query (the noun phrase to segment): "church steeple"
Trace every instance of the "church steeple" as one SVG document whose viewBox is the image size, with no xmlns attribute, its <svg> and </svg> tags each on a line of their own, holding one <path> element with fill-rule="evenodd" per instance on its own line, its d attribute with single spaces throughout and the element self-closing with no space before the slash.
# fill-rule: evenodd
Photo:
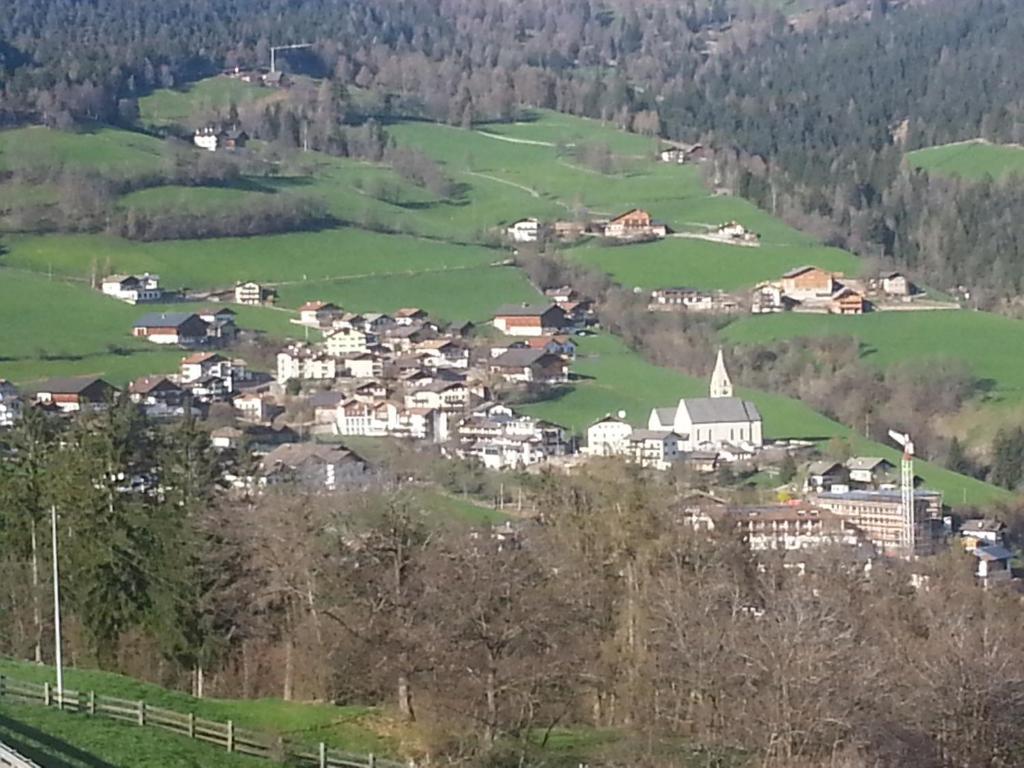
<svg viewBox="0 0 1024 768">
<path fill-rule="evenodd" d="M 723 352 L 719 347 L 716 362 L 710 383 L 710 398 L 729 398 L 733 396 L 733 388 L 731 380 L 725 366 Z"/>
</svg>

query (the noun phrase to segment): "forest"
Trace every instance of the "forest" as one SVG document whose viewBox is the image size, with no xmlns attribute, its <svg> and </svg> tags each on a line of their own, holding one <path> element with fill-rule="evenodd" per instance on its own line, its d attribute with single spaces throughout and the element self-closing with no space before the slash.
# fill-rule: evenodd
<svg viewBox="0 0 1024 768">
<path fill-rule="evenodd" d="M 8 437 L 0 474 L 0 583 L 0 653 L 49 661 L 52 614 L 44 574 L 51 556 L 47 528 L 51 505 L 58 511 L 68 659 L 77 666 L 94 664 L 204 695 L 309 699 L 384 706 L 418 734 L 413 758 L 456 765 L 523 765 L 555 727 L 623 729 L 635 761 L 673 766 L 698 745 L 722 765 L 968 767 L 1019 765 L 1024 756 L 1024 650 L 1013 592 L 978 589 L 957 551 L 923 565 L 929 587 L 914 589 L 905 563 L 865 565 L 823 549 L 800 575 L 772 556 L 755 559 L 732 531 L 695 529 L 685 518 L 694 498 L 688 487 L 609 463 L 572 478 L 543 474 L 528 482 L 529 503 L 544 513 L 513 535 L 426 525 L 410 495 L 387 481 L 362 493 L 311 494 L 285 486 L 252 496 L 225 493 L 218 485 L 219 462 L 205 434 L 188 421 L 170 427 L 148 423 L 127 400 L 68 423 L 33 411 Z"/>
</svg>

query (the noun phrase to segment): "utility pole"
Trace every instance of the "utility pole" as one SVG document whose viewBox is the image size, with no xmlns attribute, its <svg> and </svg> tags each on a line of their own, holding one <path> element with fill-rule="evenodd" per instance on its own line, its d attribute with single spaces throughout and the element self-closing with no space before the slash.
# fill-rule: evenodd
<svg viewBox="0 0 1024 768">
<path fill-rule="evenodd" d="M 276 52 L 282 50 L 287 50 L 304 48 L 308 48 L 312 47 L 312 44 L 305 43 L 303 44 L 293 44 L 278 46 L 274 46 L 270 48 L 270 73 L 272 74 L 276 72 Z"/>
<path fill-rule="evenodd" d="M 55 505 L 51 505 L 52 552 L 53 572 L 54 618 L 55 644 L 55 659 L 58 707 L 63 708 L 64 691 L 63 678 L 62 645 L 60 601 L 59 582 L 57 518 Z"/>
</svg>

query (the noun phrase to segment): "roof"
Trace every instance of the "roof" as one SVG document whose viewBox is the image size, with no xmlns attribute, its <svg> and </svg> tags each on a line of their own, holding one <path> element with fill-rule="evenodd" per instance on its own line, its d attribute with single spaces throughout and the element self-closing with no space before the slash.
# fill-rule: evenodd
<svg viewBox="0 0 1024 768">
<path fill-rule="evenodd" d="M 610 219 L 611 223 L 617 221 L 625 217 L 635 213 L 640 213 L 649 216 L 647 212 L 641 209 L 637 208 L 633 208 L 626 211 L 615 216 Z"/>
<path fill-rule="evenodd" d="M 516 304 L 507 304 L 499 307 L 495 312 L 495 317 L 540 317 L 553 309 L 557 309 L 557 305 L 552 304 L 546 305 Z"/>
<path fill-rule="evenodd" d="M 423 310 L 416 307 L 406 307 L 398 309 L 395 313 L 395 317 L 412 317 L 420 314 L 424 315 L 428 314 Z"/>
<path fill-rule="evenodd" d="M 508 350 L 492 360 L 490 365 L 501 367 L 525 367 L 536 363 L 545 357 L 551 356 L 542 349 L 517 348 Z"/>
<path fill-rule="evenodd" d="M 177 384 L 165 376 L 156 375 L 139 377 L 130 383 L 129 388 L 130 392 L 138 394 L 146 394 L 164 385 L 168 385 L 177 391 L 181 389 Z"/>
<path fill-rule="evenodd" d="M 800 266 L 783 273 L 782 278 L 788 278 L 795 277 L 810 271 L 818 271 L 830 275 L 832 274 L 819 267 L 811 265 Z"/>
<path fill-rule="evenodd" d="M 636 429 L 631 434 L 630 441 L 637 442 L 651 440 L 663 441 L 670 436 L 674 436 L 678 438 L 677 434 L 669 430 L 660 430 Z"/>
<path fill-rule="evenodd" d="M 878 457 L 852 457 L 846 461 L 846 468 L 853 470 L 874 470 L 882 464 L 887 464 L 890 466 L 894 466 L 892 462 L 884 458 Z"/>
<path fill-rule="evenodd" d="M 820 500 L 833 500 L 902 503 L 901 490 L 856 490 L 844 492 L 829 492 L 818 495 Z M 932 499 L 941 497 L 941 491 L 915 490 L 914 495 L 915 499 Z"/>
<path fill-rule="evenodd" d="M 196 310 L 196 314 L 203 315 L 220 315 L 224 314 L 237 315 L 237 312 L 230 308 L 221 306 L 219 307 L 205 306 Z"/>
<path fill-rule="evenodd" d="M 317 311 L 323 309 L 338 309 L 338 307 L 330 302 L 316 301 L 309 301 L 302 305 L 299 309 L 300 312 L 305 311 Z"/>
<path fill-rule="evenodd" d="M 824 460 L 812 462 L 808 467 L 808 473 L 811 475 L 823 475 L 828 473 L 837 468 L 842 468 L 843 464 L 833 461 Z"/>
<path fill-rule="evenodd" d="M 309 405 L 315 408 L 332 408 L 336 406 L 346 397 L 344 393 L 335 391 L 320 391 L 310 396 L 307 401 Z"/>
<path fill-rule="evenodd" d="M 217 353 L 206 352 L 204 353 L 196 353 L 183 358 L 182 359 L 182 364 L 196 364 L 205 362 L 220 361 L 225 361 L 228 359 Z"/>
<path fill-rule="evenodd" d="M 674 423 L 677 409 L 672 407 L 666 408 L 657 408 L 653 409 L 659 423 L 666 424 Z"/>
<path fill-rule="evenodd" d="M 997 545 L 990 545 L 978 547 L 972 550 L 973 554 L 980 559 L 988 561 L 1003 560 L 1010 560 L 1014 554 L 1004 547 Z"/>
<path fill-rule="evenodd" d="M 148 327 L 179 327 L 190 320 L 195 319 L 204 322 L 194 313 L 178 312 L 156 313 L 157 312 L 144 315 L 135 322 L 133 327 L 137 328 Z"/>
<path fill-rule="evenodd" d="M 68 378 L 52 378 L 40 383 L 33 388 L 35 392 L 43 392 L 57 394 L 79 394 L 98 383 L 102 384 L 105 388 L 116 389 L 103 379 L 96 377 L 72 377 Z"/>
<path fill-rule="evenodd" d="M 1006 526 L 1001 522 L 991 518 L 980 518 L 978 519 L 972 519 L 964 521 L 961 527 L 961 532 L 1001 532 Z"/>
<path fill-rule="evenodd" d="M 116 274 L 114 275 L 110 275 L 102 279 L 101 283 L 115 283 L 121 284 L 132 279 L 137 282 L 140 279 L 134 275 L 124 274 Z"/>
<path fill-rule="evenodd" d="M 289 467 L 294 467 L 309 462 L 314 462 L 324 464 L 335 464 L 356 462 L 365 463 L 357 454 L 350 450 L 335 446 L 313 443 L 288 443 L 279 446 L 268 453 L 262 460 L 262 465 L 265 470 L 271 469 L 279 464 Z"/>
<path fill-rule="evenodd" d="M 738 398 L 684 398 L 680 403 L 680 408 L 685 407 L 692 423 L 701 424 L 724 422 L 761 421 L 761 416 L 754 403 Z"/>
</svg>

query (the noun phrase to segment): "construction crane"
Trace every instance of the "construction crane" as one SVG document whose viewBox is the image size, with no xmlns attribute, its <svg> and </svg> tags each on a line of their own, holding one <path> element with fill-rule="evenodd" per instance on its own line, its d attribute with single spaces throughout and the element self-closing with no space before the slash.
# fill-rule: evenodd
<svg viewBox="0 0 1024 768">
<path fill-rule="evenodd" d="M 273 74 L 276 72 L 276 51 L 306 48 L 312 47 L 312 44 L 305 43 L 301 44 L 293 44 L 270 47 L 270 73 Z"/>
<path fill-rule="evenodd" d="M 887 435 L 904 449 L 901 462 L 901 505 L 903 521 L 902 543 L 909 559 L 914 556 L 916 549 L 916 540 L 914 498 L 914 476 L 913 471 L 914 445 L 910 435 L 898 432 L 890 429 Z"/>
</svg>

